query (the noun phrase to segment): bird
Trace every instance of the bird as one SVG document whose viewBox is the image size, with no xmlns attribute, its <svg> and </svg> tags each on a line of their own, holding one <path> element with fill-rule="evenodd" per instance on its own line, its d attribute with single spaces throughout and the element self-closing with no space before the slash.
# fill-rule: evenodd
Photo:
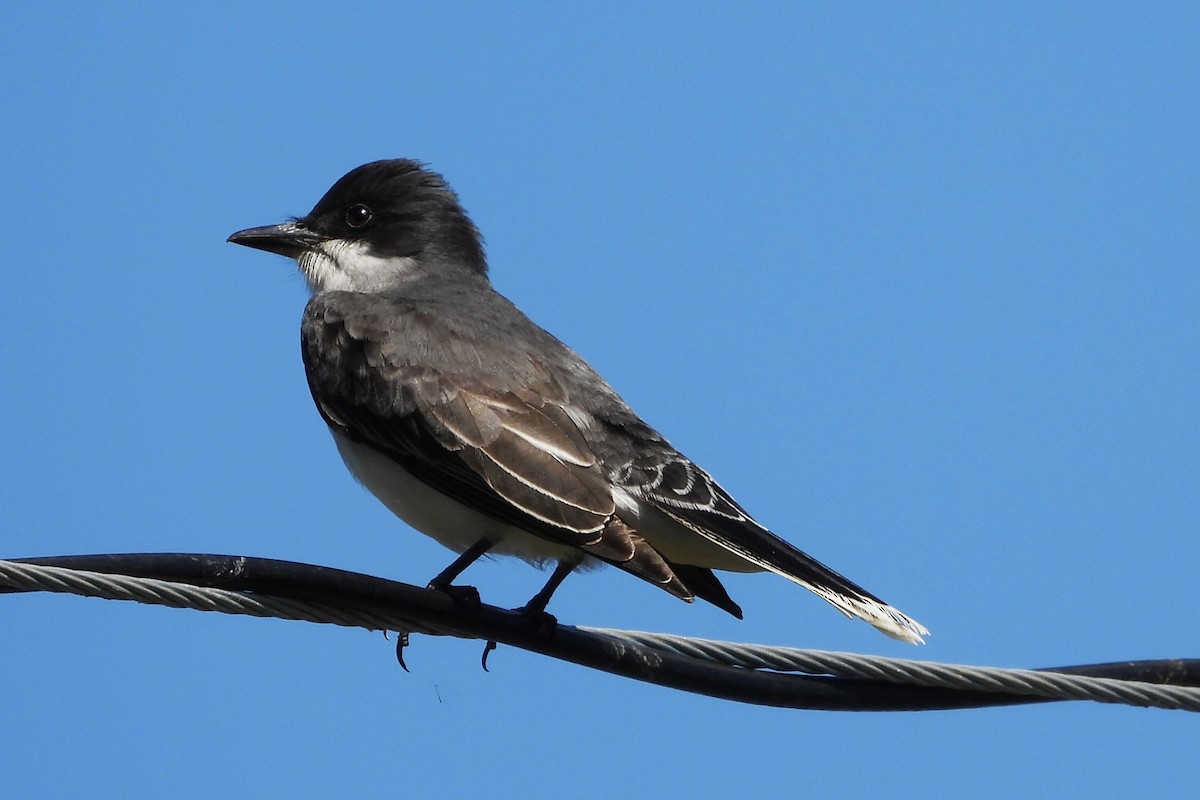
<svg viewBox="0 0 1200 800">
<path fill-rule="evenodd" d="M 301 353 L 311 395 L 349 472 L 395 515 L 459 555 L 428 586 L 448 591 L 464 570 L 485 554 L 514 556 L 540 567 L 555 565 L 548 581 L 522 610 L 542 614 L 558 586 L 574 571 L 607 564 L 638 577 L 689 603 L 699 598 L 741 619 L 743 614 L 714 572 L 774 573 L 813 592 L 849 617 L 860 618 L 892 638 L 920 645 L 929 632 L 925 627 L 762 526 L 715 480 L 644 421 L 582 357 L 529 318 L 491 285 L 481 234 L 442 175 L 415 159 L 389 159 L 363 164 L 338 179 L 306 216 L 234 232 L 227 241 L 294 259 L 311 292 L 301 323 Z"/>
</svg>

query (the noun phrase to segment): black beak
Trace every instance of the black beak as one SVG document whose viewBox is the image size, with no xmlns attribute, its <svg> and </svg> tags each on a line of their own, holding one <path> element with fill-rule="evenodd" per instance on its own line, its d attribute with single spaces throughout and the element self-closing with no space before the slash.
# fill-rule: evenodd
<svg viewBox="0 0 1200 800">
<path fill-rule="evenodd" d="M 299 221 L 290 221 L 276 225 L 252 228 L 236 232 L 229 236 L 227 241 L 249 247 L 293 258 L 297 258 L 305 252 L 312 250 L 325 239 L 316 234 Z"/>
</svg>

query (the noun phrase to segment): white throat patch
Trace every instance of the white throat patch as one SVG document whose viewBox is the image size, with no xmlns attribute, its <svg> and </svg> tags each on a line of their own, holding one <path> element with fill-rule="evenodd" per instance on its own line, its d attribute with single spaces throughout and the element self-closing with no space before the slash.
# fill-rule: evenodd
<svg viewBox="0 0 1200 800">
<path fill-rule="evenodd" d="M 413 271 L 416 262 L 410 257 L 382 257 L 371 254 L 362 243 L 340 240 L 329 240 L 319 244 L 315 250 L 306 251 L 297 260 L 298 265 L 313 292 L 328 291 L 377 292 L 401 283 L 406 275 Z"/>
</svg>

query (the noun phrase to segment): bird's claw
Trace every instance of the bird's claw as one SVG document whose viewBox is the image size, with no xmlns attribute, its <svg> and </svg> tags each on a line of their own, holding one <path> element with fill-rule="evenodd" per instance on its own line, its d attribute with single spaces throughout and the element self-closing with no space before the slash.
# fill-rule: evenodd
<svg viewBox="0 0 1200 800">
<path fill-rule="evenodd" d="M 395 650 L 398 663 L 406 672 L 411 672 L 404 661 L 404 649 L 409 645 L 409 632 L 398 632 L 396 646 Z"/>
<path fill-rule="evenodd" d="M 489 640 L 486 644 L 481 657 L 481 665 L 484 671 L 486 672 L 490 671 L 487 664 L 489 654 L 497 648 L 497 643 L 493 640 Z"/>
<path fill-rule="evenodd" d="M 526 606 L 513 610 L 530 620 L 536 634 L 541 642 L 546 642 L 551 639 L 557 628 L 557 620 L 555 616 L 536 606 Z M 488 640 L 482 653 L 481 662 L 484 671 L 489 671 L 487 663 L 490 653 L 496 650 L 498 646 L 496 640 Z"/>
</svg>

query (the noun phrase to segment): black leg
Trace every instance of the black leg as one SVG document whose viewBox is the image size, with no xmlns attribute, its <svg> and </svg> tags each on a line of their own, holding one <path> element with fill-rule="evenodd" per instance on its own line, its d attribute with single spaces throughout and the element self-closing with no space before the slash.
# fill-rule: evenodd
<svg viewBox="0 0 1200 800">
<path fill-rule="evenodd" d="M 527 604 L 518 610 L 532 615 L 544 612 L 552 596 L 566 578 L 578 566 L 578 562 L 559 562 L 546 584 Z"/>
<path fill-rule="evenodd" d="M 491 549 L 493 543 L 486 538 L 482 538 L 457 557 L 449 566 L 429 582 L 428 588 L 439 590 L 446 590 L 465 569 Z"/>
</svg>

